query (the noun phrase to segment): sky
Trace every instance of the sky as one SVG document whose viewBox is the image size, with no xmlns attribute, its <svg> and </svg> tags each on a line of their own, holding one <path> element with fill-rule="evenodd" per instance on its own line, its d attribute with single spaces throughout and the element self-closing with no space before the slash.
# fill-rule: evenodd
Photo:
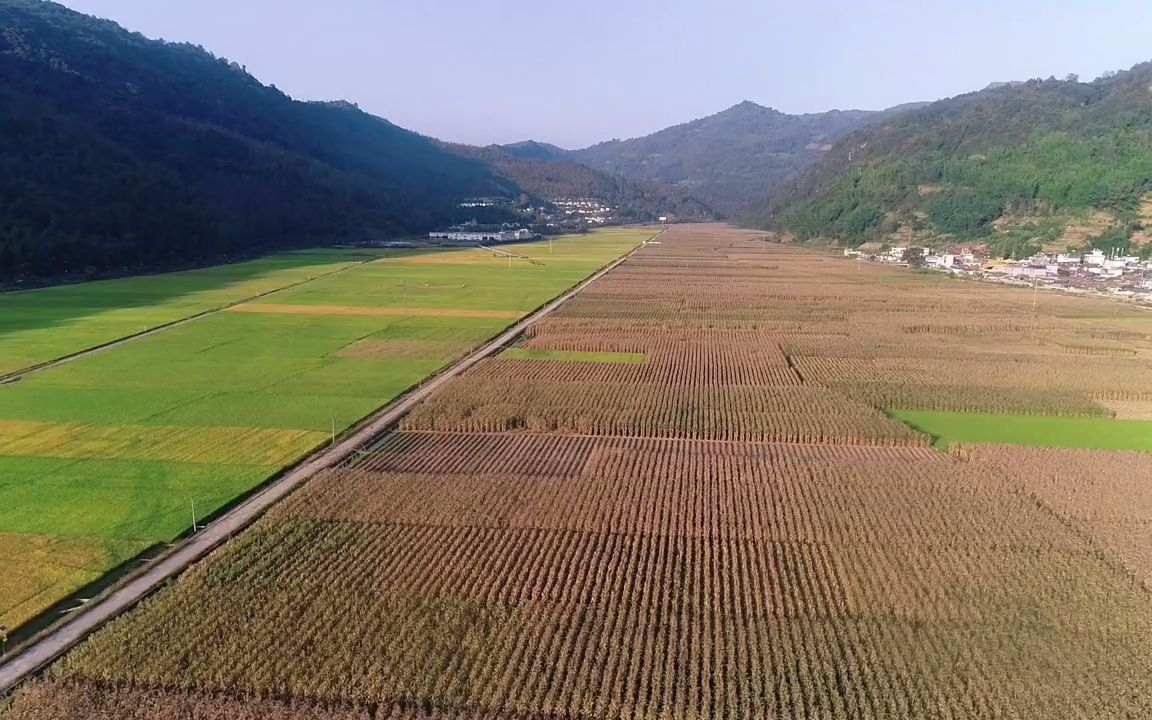
<svg viewBox="0 0 1152 720">
<path fill-rule="evenodd" d="M 72 9 L 110 19 L 150 37 L 191 42 L 245 66 L 253 75 L 299 99 L 345 99 L 407 128 L 442 139 L 477 144 L 535 139 L 574 149 L 605 140 L 638 136 L 722 110 L 747 99 L 791 113 L 818 112 L 836 108 L 878 109 L 910 101 L 933 100 L 979 89 L 994 81 L 1077 74 L 1086 79 L 1152 59 L 1152 14 L 1143 0 L 579 0 L 63 0 Z"/>
</svg>

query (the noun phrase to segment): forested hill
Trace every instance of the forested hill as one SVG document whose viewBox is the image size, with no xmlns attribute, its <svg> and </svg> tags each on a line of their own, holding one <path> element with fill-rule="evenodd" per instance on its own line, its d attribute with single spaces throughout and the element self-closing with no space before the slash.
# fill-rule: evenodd
<svg viewBox="0 0 1152 720">
<path fill-rule="evenodd" d="M 452 216 L 459 197 L 514 192 L 481 162 L 444 151 L 438 144 L 342 103 L 301 103 L 256 80 L 240 67 L 194 46 L 149 40 L 115 25 L 39 0 L 0 0 L 0 245 L 0 277 L 58 275 L 87 268 L 98 270 L 163 267 L 276 247 L 426 229 Z"/>
<path fill-rule="evenodd" d="M 459 145 L 445 145 L 453 152 L 482 161 L 500 178 L 519 187 L 523 192 L 537 199 L 550 200 L 565 198 L 594 198 L 616 206 L 620 220 L 627 222 L 649 222 L 666 215 L 680 221 L 712 221 L 718 216 L 708 205 L 694 197 L 666 186 L 630 180 L 604 173 L 567 158 L 565 151 L 550 145 L 530 141 L 511 145 L 478 147 Z"/>
<path fill-rule="evenodd" d="M 665 129 L 648 136 L 626 140 L 614 140 L 571 152 L 570 157 L 599 170 L 631 179 L 668 184 L 699 198 L 728 215 L 739 214 L 749 203 L 760 201 L 772 189 L 820 159 L 838 138 L 879 120 L 898 110 L 878 112 L 836 110 L 819 114 L 791 115 L 746 101 L 714 115 Z"/>
<path fill-rule="evenodd" d="M 959 239 L 982 239 L 997 253 L 1020 256 L 1041 247 L 1058 248 L 1085 243 L 1117 249 L 1142 236 L 1143 223 L 1151 221 L 1146 195 L 1152 188 L 1152 62 L 1086 83 L 1073 77 L 1004 84 L 946 100 L 896 116 L 846 137 L 816 166 L 767 199 L 749 222 L 793 231 L 803 238 L 823 237 L 857 243 L 869 240 L 913 239 L 941 243 Z"/>
</svg>

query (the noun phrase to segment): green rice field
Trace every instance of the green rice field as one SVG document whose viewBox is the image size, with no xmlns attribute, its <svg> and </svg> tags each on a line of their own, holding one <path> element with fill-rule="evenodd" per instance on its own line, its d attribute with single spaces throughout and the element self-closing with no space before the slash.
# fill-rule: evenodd
<svg viewBox="0 0 1152 720">
<path fill-rule="evenodd" d="M 1114 450 L 1139 450 L 1152 451 L 1152 421 L 1124 420 L 1102 417 L 1067 417 L 910 410 L 892 410 L 891 415 L 932 436 L 937 445 L 946 446 L 956 443 L 996 443 L 1053 447 Z"/>
<path fill-rule="evenodd" d="M 0 376 L 122 338 L 172 322 L 359 264 L 378 255 L 379 251 L 343 250 L 315 250 L 282 253 L 256 260 L 205 269 L 69 285 L 17 292 L 0 293 Z"/>
<path fill-rule="evenodd" d="M 652 235 L 652 230 L 618 228 L 552 242 L 501 248 L 528 257 L 511 260 L 477 249 L 410 251 L 288 253 L 248 263 L 163 276 L 109 281 L 0 295 L 0 370 L 16 370 L 260 294 L 279 287 L 300 284 L 0 386 L 0 562 L 4 562 L 4 582 L 0 584 L 0 625 L 19 626 L 141 553 L 190 529 L 194 511 L 200 519 L 212 514 L 418 382 Z"/>
</svg>

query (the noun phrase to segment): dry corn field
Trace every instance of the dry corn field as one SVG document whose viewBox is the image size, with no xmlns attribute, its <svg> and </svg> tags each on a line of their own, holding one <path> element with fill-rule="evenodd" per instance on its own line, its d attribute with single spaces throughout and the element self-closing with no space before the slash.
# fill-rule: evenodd
<svg viewBox="0 0 1152 720">
<path fill-rule="evenodd" d="M 1152 718 L 1152 453 L 964 445 L 945 453 L 883 410 L 889 407 L 1108 418 L 1145 412 L 1152 399 L 1152 321 L 1135 308 L 1093 299 L 1043 295 L 1034 311 L 1032 293 L 861 264 L 720 226 L 676 226 L 526 332 L 514 357 L 493 356 L 444 387 L 345 466 L 322 473 L 173 584 L 100 631 L 15 695 L 2 720 L 189 718 L 301 720 L 790 719 L 848 720 Z M 595 353 L 642 354 L 643 362 L 610 362 Z M 364 345 L 363 352 L 404 352 L 402 347 Z"/>
</svg>

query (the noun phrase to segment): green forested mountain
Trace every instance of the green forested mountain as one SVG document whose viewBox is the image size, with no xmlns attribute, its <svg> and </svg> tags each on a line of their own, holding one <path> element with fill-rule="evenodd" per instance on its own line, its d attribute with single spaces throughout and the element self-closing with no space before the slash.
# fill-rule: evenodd
<svg viewBox="0 0 1152 720">
<path fill-rule="evenodd" d="M 509 155 L 528 159 L 553 160 L 568 159 L 569 152 L 552 144 L 530 140 L 498 146 Z"/>
<path fill-rule="evenodd" d="M 570 157 L 599 170 L 631 179 L 667 184 L 699 198 L 728 215 L 738 214 L 751 202 L 761 200 L 773 188 L 820 159 L 839 137 L 887 117 L 901 108 L 880 112 L 835 110 L 819 114 L 790 115 L 746 101 L 717 114 L 665 129 L 644 137 L 606 142 L 570 153 Z"/>
<path fill-rule="evenodd" d="M 925 240 L 983 239 L 1008 256 L 1064 241 L 1067 228 L 1092 215 L 1096 228 L 1090 243 L 1124 245 L 1145 219 L 1141 201 L 1152 186 L 1152 62 L 1086 83 L 1072 77 L 999 85 L 900 114 L 846 137 L 817 165 L 768 198 L 748 219 L 753 224 L 791 230 L 802 238 L 827 237 L 854 243 L 903 235 Z"/>
</svg>

